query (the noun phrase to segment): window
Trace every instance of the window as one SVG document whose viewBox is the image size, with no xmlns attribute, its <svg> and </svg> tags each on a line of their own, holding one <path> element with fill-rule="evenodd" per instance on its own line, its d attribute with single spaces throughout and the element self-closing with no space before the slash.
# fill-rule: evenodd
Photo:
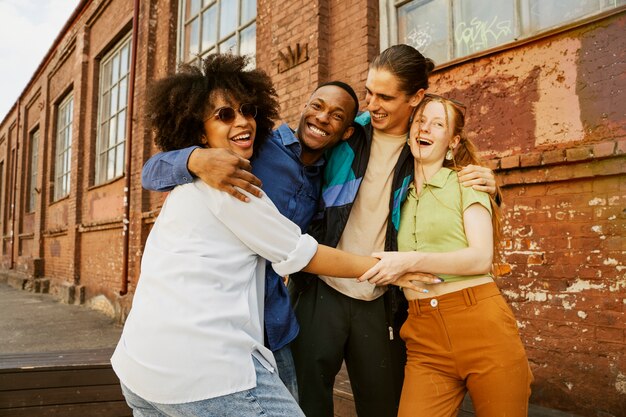
<svg viewBox="0 0 626 417">
<path fill-rule="evenodd" d="M 55 157 L 54 187 L 53 199 L 55 201 L 69 194 L 70 190 L 71 151 L 72 139 L 73 105 L 73 97 L 71 94 L 58 105 L 57 119 Z"/>
<path fill-rule="evenodd" d="M 100 184 L 121 176 L 124 172 L 127 115 L 129 72 L 130 66 L 129 62 L 131 45 L 130 36 L 125 39 L 110 53 L 102 61 L 100 67 L 100 80 L 98 126 L 96 151 L 95 184 Z"/>
<path fill-rule="evenodd" d="M 241 55 L 250 55 L 253 59 L 256 51 L 256 0 L 180 0 L 180 12 L 181 20 L 179 37 L 180 41 L 179 52 L 179 60 L 188 62 L 211 53 L 220 52 L 230 52 Z"/>
<path fill-rule="evenodd" d="M 37 190 L 38 162 L 39 128 L 31 133 L 30 140 L 30 167 L 29 171 L 30 173 L 28 187 L 28 193 L 27 204 L 26 208 L 29 213 L 35 211 L 35 205 Z"/>
<path fill-rule="evenodd" d="M 386 0 L 380 16 L 388 16 L 387 22 L 382 21 L 381 46 L 382 50 L 392 44 L 405 43 L 413 46 L 436 63 L 440 64 L 536 34 L 626 4 L 626 0 L 510 0 L 488 1 L 438 0 Z"/>
</svg>

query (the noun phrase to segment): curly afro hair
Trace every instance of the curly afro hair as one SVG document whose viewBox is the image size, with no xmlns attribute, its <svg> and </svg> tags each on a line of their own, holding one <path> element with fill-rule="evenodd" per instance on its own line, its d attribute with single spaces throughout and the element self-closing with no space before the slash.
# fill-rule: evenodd
<svg viewBox="0 0 626 417">
<path fill-rule="evenodd" d="M 178 73 L 156 81 L 148 91 L 147 115 L 155 135 L 155 143 L 163 151 L 181 149 L 195 145 L 203 146 L 204 122 L 211 107 L 210 100 L 214 98 L 214 93 L 223 94 L 227 99 L 242 103 L 251 103 L 257 105 L 255 151 L 269 137 L 275 121 L 279 116 L 277 96 L 270 77 L 260 69 L 246 69 L 249 59 L 245 57 L 231 54 L 211 54 L 197 64 L 184 64 L 180 66 Z"/>
</svg>

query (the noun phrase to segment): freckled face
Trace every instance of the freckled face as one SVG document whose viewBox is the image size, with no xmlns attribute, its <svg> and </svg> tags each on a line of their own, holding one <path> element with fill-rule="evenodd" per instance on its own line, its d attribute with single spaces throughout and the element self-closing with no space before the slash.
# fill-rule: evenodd
<svg viewBox="0 0 626 417">
<path fill-rule="evenodd" d="M 444 157 L 450 146 L 454 147 L 458 142 L 458 137 L 452 137 L 452 129 L 448 125 L 454 121 L 450 118 L 454 115 L 449 114 L 446 123 L 446 108 L 443 103 L 436 101 L 429 101 L 424 107 L 421 113 L 418 111 L 411 126 L 409 137 L 410 137 L 409 144 L 413 156 L 422 163 L 430 163 L 443 164 Z"/>
<path fill-rule="evenodd" d="M 212 105 L 204 122 L 205 136 L 205 144 L 212 148 L 226 148 L 231 150 L 244 158 L 249 159 L 252 157 L 254 143 L 256 131 L 256 122 L 254 118 L 243 116 L 239 110 L 242 103 L 226 100 L 222 94 L 216 94 L 213 100 L 210 100 Z M 230 123 L 220 119 L 218 115 L 219 108 L 230 107 L 235 109 L 235 119 Z"/>
</svg>

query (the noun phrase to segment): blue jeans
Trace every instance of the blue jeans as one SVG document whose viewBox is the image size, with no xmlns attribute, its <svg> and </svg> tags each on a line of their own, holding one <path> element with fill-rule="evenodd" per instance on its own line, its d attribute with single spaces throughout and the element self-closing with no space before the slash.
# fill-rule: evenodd
<svg viewBox="0 0 626 417">
<path fill-rule="evenodd" d="M 147 401 L 135 394 L 122 384 L 122 390 L 127 402 L 132 409 L 134 417 L 304 417 L 303 413 L 276 373 L 271 373 L 258 362 L 256 358 L 253 358 L 257 377 L 257 386 L 251 389 L 214 398 L 193 402 L 177 404 L 162 404 Z"/>
<path fill-rule="evenodd" d="M 294 361 L 289 344 L 273 352 L 276 362 L 279 375 L 284 384 L 297 402 L 299 401 L 298 396 L 298 388 Z"/>
</svg>

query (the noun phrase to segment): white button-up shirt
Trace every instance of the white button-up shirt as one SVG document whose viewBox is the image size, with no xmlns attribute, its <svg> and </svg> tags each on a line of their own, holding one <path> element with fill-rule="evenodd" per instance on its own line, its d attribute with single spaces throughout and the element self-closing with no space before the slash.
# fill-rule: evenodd
<svg viewBox="0 0 626 417">
<path fill-rule="evenodd" d="M 285 275 L 298 271 L 307 265 L 317 250 L 317 242 L 308 235 L 302 235 L 298 227 L 280 214 L 269 199 L 250 196 L 250 203 L 244 203 L 197 180 L 192 183 L 176 187 L 167 198 L 147 240 L 141 266 L 141 275 L 121 338 L 111 360 L 114 369 L 120 379 L 130 390 L 147 400 L 159 403 L 184 403 L 225 395 L 256 387 L 256 379 L 252 354 L 270 369 L 275 366 L 274 356 L 263 344 L 264 258 L 270 261 L 278 274 Z"/>
</svg>

